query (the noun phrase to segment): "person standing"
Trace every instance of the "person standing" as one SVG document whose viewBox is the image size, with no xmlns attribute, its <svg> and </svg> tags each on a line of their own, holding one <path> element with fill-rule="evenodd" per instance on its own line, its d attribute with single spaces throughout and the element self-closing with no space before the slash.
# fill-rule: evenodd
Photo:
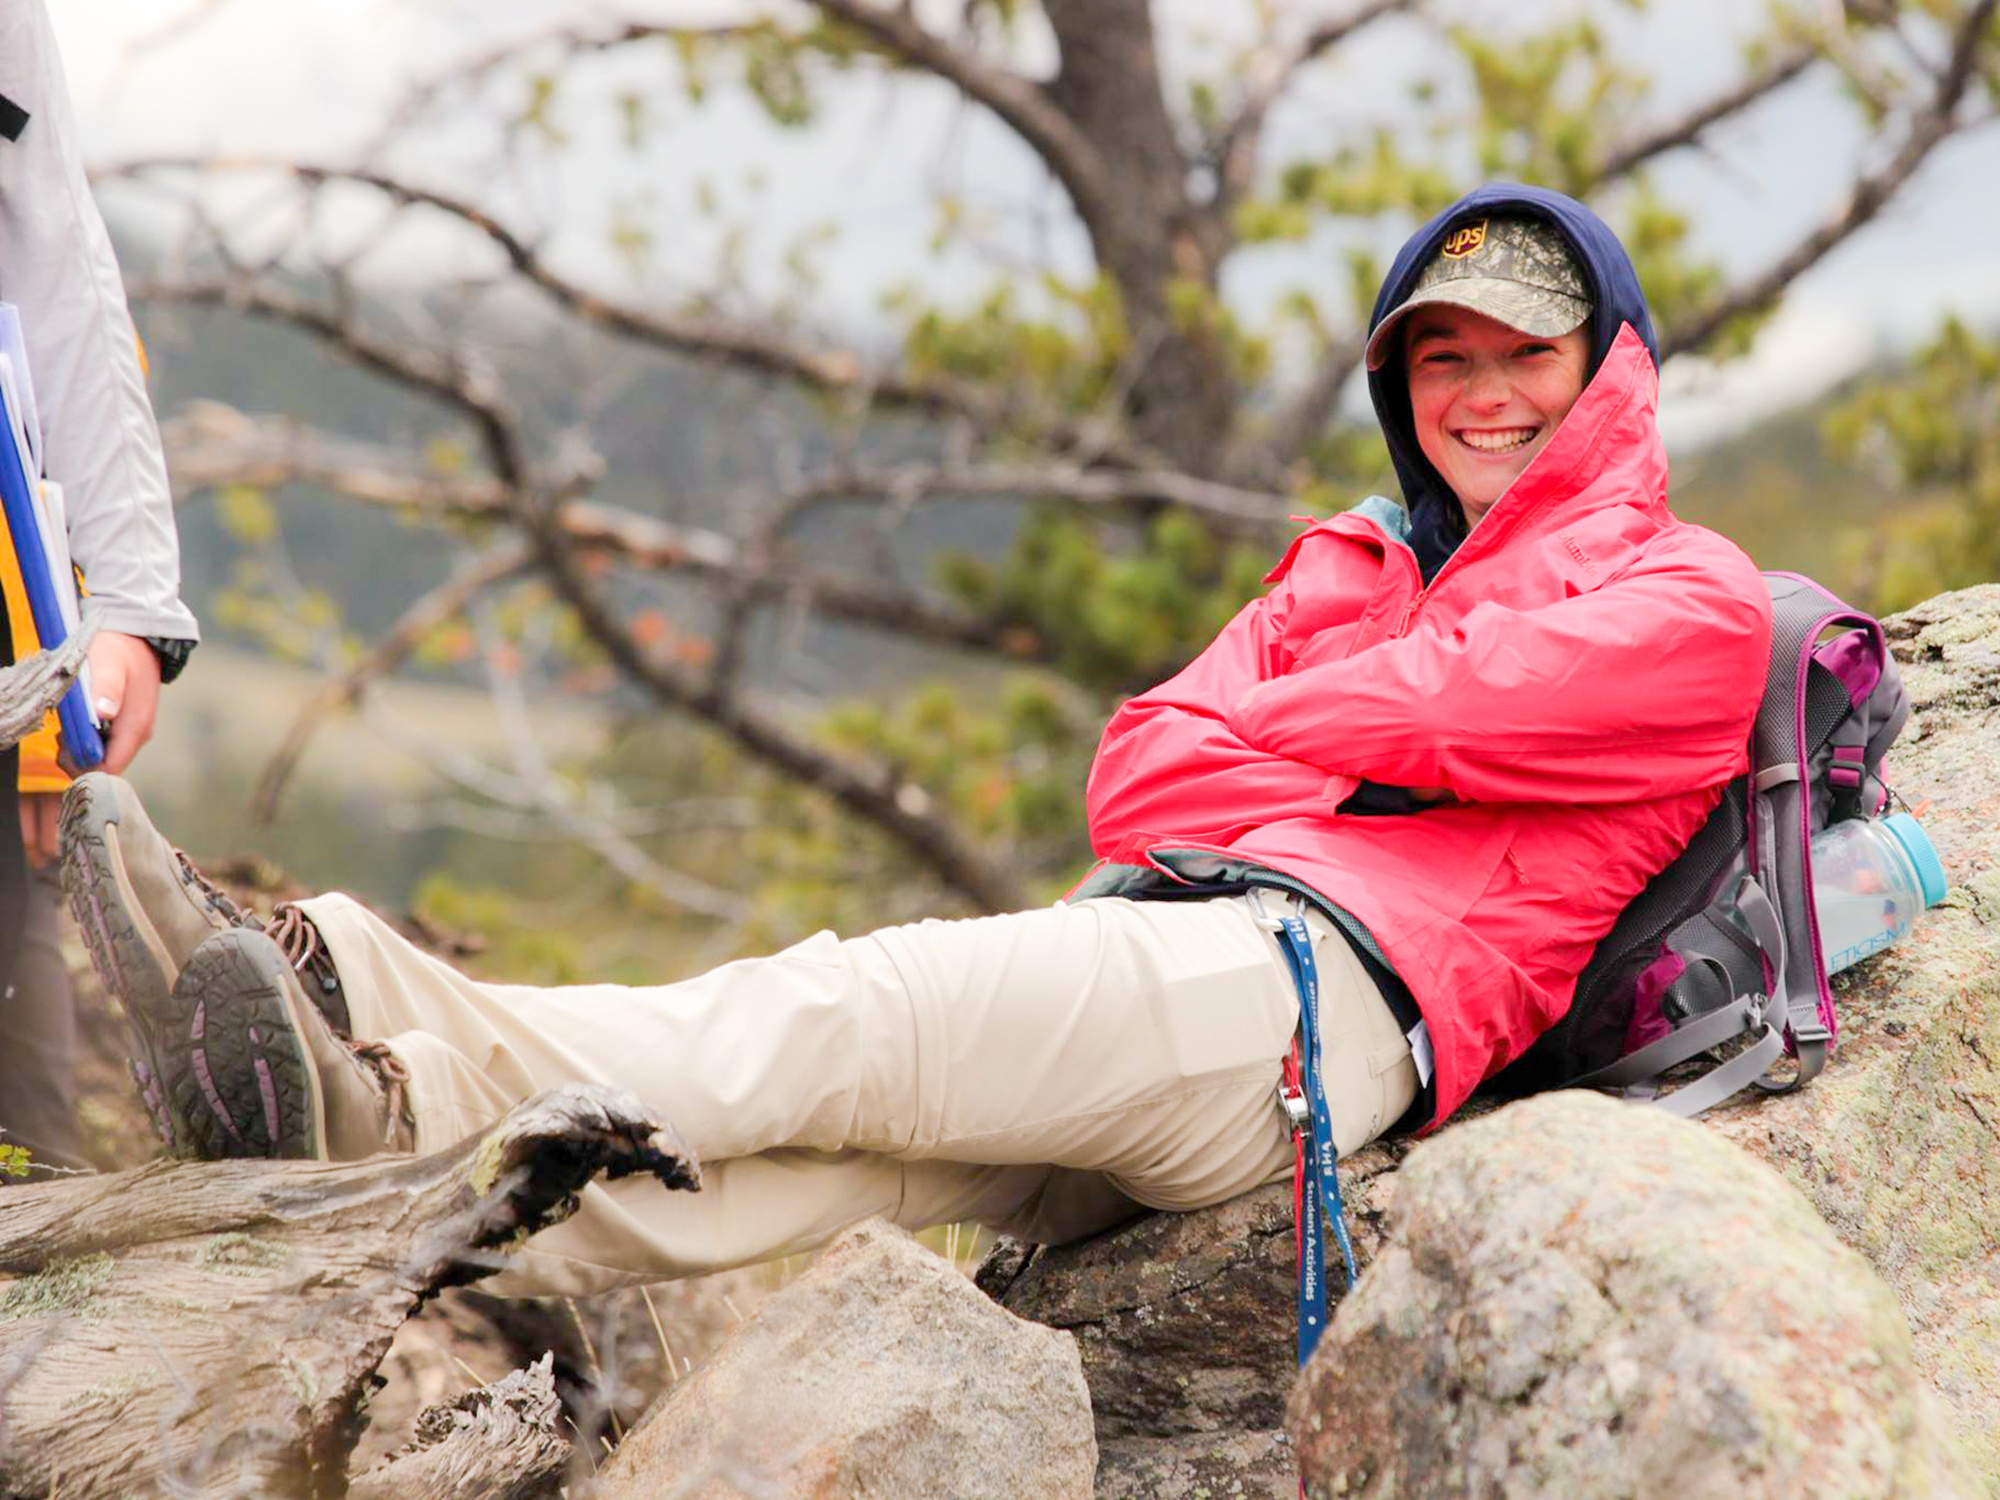
<svg viewBox="0 0 2000 1500">
<path fill-rule="evenodd" d="M 82 168 L 62 66 L 44 0 L 9 0 L 0 6 L 0 299 L 17 305 L 41 418 L 46 477 L 63 486 L 71 551 L 104 615 L 88 657 L 95 710 L 105 725 L 105 771 L 125 770 L 152 734 L 162 684 L 177 675 L 200 636 L 196 621 L 179 596 L 179 549 L 164 455 L 145 385 L 144 363 L 110 241 Z M 75 1002 L 56 942 L 55 855 L 63 776 L 44 749 L 24 780 L 18 751 L 10 747 L 0 758 L 0 848 L 0 1132 L 48 1166 L 82 1166 L 74 1101 Z"/>
</svg>

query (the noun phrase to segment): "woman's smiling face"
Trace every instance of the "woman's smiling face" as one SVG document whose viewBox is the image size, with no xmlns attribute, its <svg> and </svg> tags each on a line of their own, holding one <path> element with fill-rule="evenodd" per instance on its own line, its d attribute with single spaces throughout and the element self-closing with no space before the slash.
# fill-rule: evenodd
<svg viewBox="0 0 2000 1500">
<path fill-rule="evenodd" d="M 1404 346 L 1411 409 L 1419 446 L 1462 504 L 1468 526 L 1476 524 L 1546 444 L 1583 389 L 1588 352 L 1583 328 L 1551 337 L 1529 336 L 1470 309 L 1441 303 L 1410 314 Z"/>
</svg>

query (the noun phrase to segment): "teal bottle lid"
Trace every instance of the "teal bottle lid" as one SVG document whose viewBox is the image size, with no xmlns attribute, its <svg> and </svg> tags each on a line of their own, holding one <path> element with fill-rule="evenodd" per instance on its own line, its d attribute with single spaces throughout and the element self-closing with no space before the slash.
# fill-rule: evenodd
<svg viewBox="0 0 2000 1500">
<path fill-rule="evenodd" d="M 1918 875 L 1925 906 L 1934 906 L 1943 899 L 1948 889 L 1946 873 L 1933 843 L 1914 817 L 1907 813 L 1897 813 L 1883 820 L 1884 825 L 1907 854 Z"/>
</svg>

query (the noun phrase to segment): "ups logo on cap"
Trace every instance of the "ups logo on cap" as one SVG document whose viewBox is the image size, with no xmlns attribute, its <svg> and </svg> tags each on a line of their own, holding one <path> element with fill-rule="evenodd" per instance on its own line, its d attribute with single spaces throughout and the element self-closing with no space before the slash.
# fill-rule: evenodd
<svg viewBox="0 0 2000 1500">
<path fill-rule="evenodd" d="M 1462 259 L 1473 255 L 1484 243 L 1487 232 L 1487 221 L 1481 220 L 1476 223 L 1463 226 L 1453 231 L 1444 242 L 1442 249 L 1443 256 L 1448 259 Z"/>
</svg>

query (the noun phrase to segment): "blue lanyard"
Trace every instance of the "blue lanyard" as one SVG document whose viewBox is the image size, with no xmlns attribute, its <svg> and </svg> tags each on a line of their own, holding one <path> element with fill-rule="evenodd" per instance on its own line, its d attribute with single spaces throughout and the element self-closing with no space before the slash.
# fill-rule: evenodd
<svg viewBox="0 0 2000 1500">
<path fill-rule="evenodd" d="M 1330 1224 L 1344 1263 L 1347 1287 L 1351 1288 L 1357 1275 L 1336 1170 L 1336 1154 L 1320 1063 L 1319 1028 L 1319 985 L 1311 935 L 1303 919 L 1295 913 L 1284 917 L 1279 932 L 1300 999 L 1300 1031 L 1304 1085 L 1309 1101 L 1308 1122 L 1301 1127 L 1304 1183 L 1301 1194 L 1297 1358 L 1303 1368 L 1327 1325 L 1327 1301 L 1323 1252 L 1325 1227 Z"/>
</svg>

